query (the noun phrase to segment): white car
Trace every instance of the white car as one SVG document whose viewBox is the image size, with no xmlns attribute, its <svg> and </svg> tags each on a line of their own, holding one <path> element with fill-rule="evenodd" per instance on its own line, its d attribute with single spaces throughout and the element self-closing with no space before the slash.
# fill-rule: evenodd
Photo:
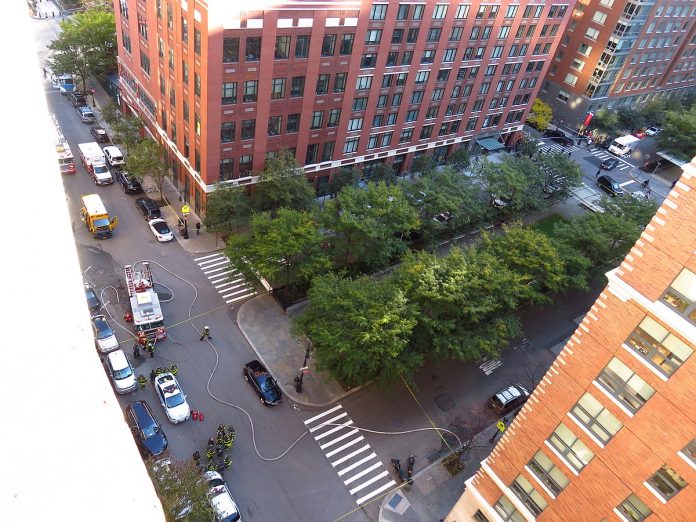
<svg viewBox="0 0 696 522">
<path fill-rule="evenodd" d="M 216 512 L 218 520 L 222 522 L 241 522 L 241 516 L 238 508 L 232 497 L 227 485 L 219 473 L 212 471 L 208 471 L 204 473 L 204 477 L 207 482 L 209 489 L 209 498 L 212 506 Z"/>
<path fill-rule="evenodd" d="M 117 393 L 122 394 L 128 393 L 135 390 L 137 385 L 135 374 L 133 367 L 122 350 L 118 349 L 108 354 L 106 358 L 106 365 Z"/>
<path fill-rule="evenodd" d="M 92 317 L 92 323 L 96 342 L 98 350 L 103 353 L 107 353 L 112 351 L 118 349 L 119 345 L 114 332 L 110 326 L 104 315 L 97 315 Z"/>
<path fill-rule="evenodd" d="M 655 126 L 651 126 L 646 129 L 645 134 L 649 136 L 652 136 L 657 134 L 661 132 L 662 128 Z"/>
<path fill-rule="evenodd" d="M 157 395 L 161 403 L 170 422 L 177 424 L 186 421 L 190 416 L 190 408 L 186 401 L 186 397 L 180 387 L 179 384 L 173 374 L 169 372 L 165 372 L 158 375 L 155 379 L 154 384 Z"/>
<path fill-rule="evenodd" d="M 167 242 L 173 240 L 174 238 L 173 234 L 167 224 L 165 220 L 157 218 L 147 221 L 151 231 L 156 238 L 160 242 Z"/>
</svg>

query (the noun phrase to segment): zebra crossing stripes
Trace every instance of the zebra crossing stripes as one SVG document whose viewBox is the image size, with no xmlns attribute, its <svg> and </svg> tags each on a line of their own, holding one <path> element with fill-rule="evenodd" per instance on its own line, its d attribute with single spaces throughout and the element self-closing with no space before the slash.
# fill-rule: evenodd
<svg viewBox="0 0 696 522">
<path fill-rule="evenodd" d="M 314 416 L 304 421 L 309 431 L 313 435 L 318 445 L 359 506 L 396 485 L 386 468 L 369 445 L 343 409 L 340 404 L 332 408 Z"/>
<path fill-rule="evenodd" d="M 493 359 L 483 358 L 476 363 L 481 370 L 487 375 L 490 375 L 496 368 L 501 367 L 503 363 L 498 359 Z"/>
<path fill-rule="evenodd" d="M 223 299 L 228 304 L 248 298 L 256 295 L 255 287 L 246 280 L 243 275 L 231 264 L 229 259 L 221 252 L 216 253 L 193 259 L 197 264 Z"/>
<path fill-rule="evenodd" d="M 569 147 L 565 147 L 557 143 L 550 141 L 538 140 L 538 147 L 540 151 L 546 151 L 550 152 L 563 153 L 567 154 L 569 150 L 570 151 L 575 152 L 580 150 L 577 146 L 573 145 Z"/>
<path fill-rule="evenodd" d="M 590 154 L 596 157 L 601 160 L 614 159 L 618 159 L 617 157 L 601 149 L 593 149 L 595 150 L 590 150 Z M 622 170 L 627 170 L 633 167 L 629 164 L 624 162 L 619 159 L 620 163 L 615 169 Z"/>
</svg>

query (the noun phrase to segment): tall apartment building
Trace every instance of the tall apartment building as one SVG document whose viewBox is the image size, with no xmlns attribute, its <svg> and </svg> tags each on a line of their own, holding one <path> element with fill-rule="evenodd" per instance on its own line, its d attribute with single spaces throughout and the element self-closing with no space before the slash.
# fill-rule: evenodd
<svg viewBox="0 0 696 522">
<path fill-rule="evenodd" d="M 494 149 L 516 138 L 571 15 L 567 1 L 510 2 L 373 1 L 369 0 L 261 2 L 247 4 L 232 0 L 115 0 L 122 107 L 143 116 L 150 132 L 166 145 L 176 182 L 197 210 L 218 181 L 230 184 L 254 183 L 253 173 L 262 170 L 266 159 L 284 148 L 290 149 L 320 191 L 336 168 L 353 165 L 366 171 L 385 161 L 400 173 L 416 155 L 431 154 L 440 161 L 461 144 Z"/>
<path fill-rule="evenodd" d="M 552 105 L 556 119 L 578 129 L 587 112 L 636 106 L 652 99 L 679 95 L 696 90 L 696 6 L 692 0 L 579 0 L 572 13 L 572 18 L 561 41 L 539 96 Z"/>
<path fill-rule="evenodd" d="M 447 518 L 449 522 L 479 521 L 607 521 L 638 522 L 644 520 L 670 522 L 696 520 L 696 404 L 693 399 L 696 388 L 696 246 L 696 158 L 684 168 L 684 174 L 621 265 L 608 274 L 608 284 L 489 457 L 482 462 L 479 472 L 467 482 L 465 492 Z"/>
</svg>

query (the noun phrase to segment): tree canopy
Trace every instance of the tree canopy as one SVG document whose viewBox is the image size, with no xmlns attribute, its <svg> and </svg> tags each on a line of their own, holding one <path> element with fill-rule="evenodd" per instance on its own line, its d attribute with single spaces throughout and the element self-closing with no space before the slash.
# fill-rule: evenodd
<svg viewBox="0 0 696 522">
<path fill-rule="evenodd" d="M 673 111 L 668 112 L 663 123 L 663 131 L 657 135 L 658 144 L 662 147 L 674 152 L 690 161 L 696 154 L 696 106 L 692 106 L 689 110 Z"/>
<path fill-rule="evenodd" d="M 127 163 L 129 172 L 141 179 L 148 175 L 153 180 L 158 191 L 160 200 L 163 200 L 163 185 L 168 173 L 168 168 L 164 161 L 164 150 L 161 144 L 152 139 L 148 138 L 138 143 L 129 153 Z"/>
<path fill-rule="evenodd" d="M 251 206 L 256 212 L 274 211 L 280 208 L 289 208 L 297 210 L 310 210 L 316 198 L 316 194 L 306 177 L 304 172 L 297 163 L 293 155 L 283 148 L 276 157 L 267 159 L 265 170 L 260 174 L 260 181 L 254 185 L 251 195 Z"/>
<path fill-rule="evenodd" d="M 156 492 L 160 500 L 165 516 L 168 521 L 180 520 L 184 522 L 214 522 L 217 518 L 208 497 L 208 486 L 194 463 L 190 461 L 173 461 L 169 459 L 159 460 L 147 459 L 146 465 Z"/>
<path fill-rule="evenodd" d="M 207 195 L 205 210 L 204 224 L 209 231 L 219 233 L 226 237 L 234 233 L 240 233 L 246 230 L 253 211 L 250 203 L 250 199 L 245 187 L 241 186 L 218 185 L 215 190 Z"/>
<path fill-rule="evenodd" d="M 546 130 L 553 117 L 553 112 L 551 106 L 542 101 L 540 98 L 536 98 L 533 103 L 531 110 L 526 122 L 538 130 L 542 131 Z"/>
</svg>

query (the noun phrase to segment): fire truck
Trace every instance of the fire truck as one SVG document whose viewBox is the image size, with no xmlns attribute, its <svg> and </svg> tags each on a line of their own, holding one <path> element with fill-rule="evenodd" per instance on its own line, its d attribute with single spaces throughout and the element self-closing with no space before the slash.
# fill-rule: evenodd
<svg viewBox="0 0 696 522">
<path fill-rule="evenodd" d="M 76 174 L 76 167 L 74 162 L 74 158 L 67 140 L 64 136 L 61 130 L 55 115 L 51 114 L 52 121 L 53 121 L 56 133 L 55 140 L 55 145 L 60 171 L 64 174 Z"/>
<path fill-rule="evenodd" d="M 126 265 L 124 269 L 132 314 L 133 323 L 136 329 L 136 335 L 142 331 L 149 340 L 164 340 L 167 336 L 164 326 L 164 319 L 158 296 L 153 287 L 154 283 L 149 263 L 144 262 L 139 265 L 141 269 L 136 269 L 131 265 Z"/>
</svg>

